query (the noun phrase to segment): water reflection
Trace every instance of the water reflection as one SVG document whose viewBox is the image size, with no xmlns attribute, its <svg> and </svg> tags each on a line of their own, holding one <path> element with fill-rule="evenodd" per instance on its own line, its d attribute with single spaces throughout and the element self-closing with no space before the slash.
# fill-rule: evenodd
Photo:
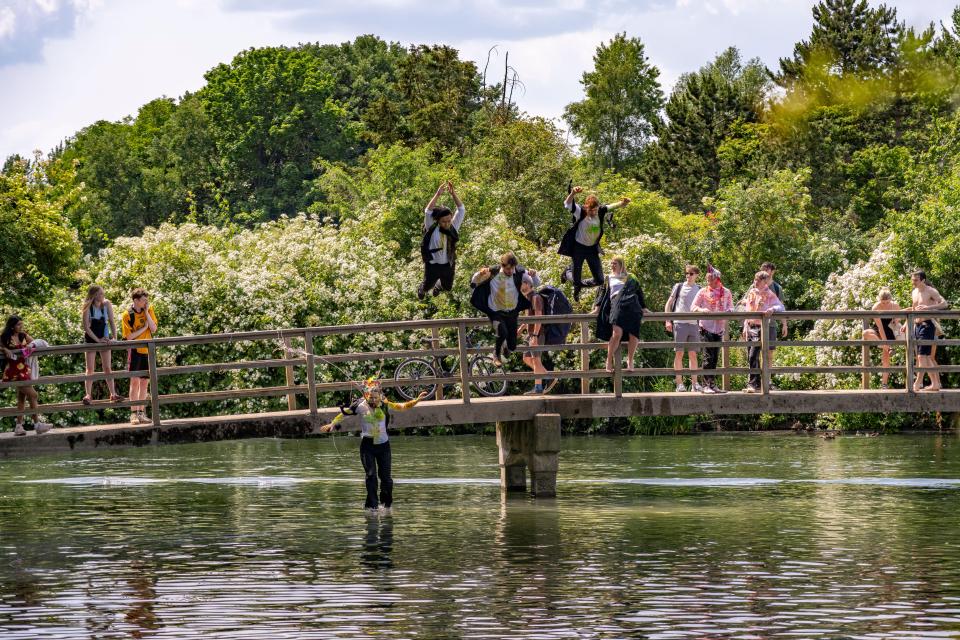
<svg viewBox="0 0 960 640">
<path fill-rule="evenodd" d="M 355 498 L 363 493 L 352 456 L 340 456 L 329 441 L 247 441 L 6 462 L 0 468 L 0 638 L 241 638 L 488 637 L 492 638 L 643 637 L 940 637 L 960 634 L 960 554 L 952 533 L 960 526 L 960 450 L 954 437 L 821 440 L 800 438 L 574 438 L 564 440 L 558 500 L 500 496 L 493 438 L 396 438 L 398 501 L 392 514 L 364 515 Z"/>
</svg>

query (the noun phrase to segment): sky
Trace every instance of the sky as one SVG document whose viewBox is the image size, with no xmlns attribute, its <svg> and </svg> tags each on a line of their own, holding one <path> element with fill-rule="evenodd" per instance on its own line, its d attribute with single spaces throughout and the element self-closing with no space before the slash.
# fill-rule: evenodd
<svg viewBox="0 0 960 640">
<path fill-rule="evenodd" d="M 99 120 L 121 120 L 155 97 L 177 97 L 204 86 L 203 73 L 247 48 L 308 42 L 339 43 L 367 33 L 405 44 L 449 44 L 484 69 L 490 49 L 490 75 L 502 77 L 505 53 L 526 88 L 513 94 L 522 111 L 559 120 L 566 104 L 582 99 L 581 73 L 591 68 L 595 48 L 621 31 L 641 39 L 651 62 L 659 69 L 666 94 L 681 74 L 700 68 L 729 46 L 738 46 L 744 60 L 756 57 L 772 68 L 792 52 L 793 44 L 810 35 L 813 0 L 451 0 L 439 3 L 428 0 L 171 0 L 0 0 L 0 160 L 14 153 L 46 152 L 79 130 Z M 960 0 L 886 0 L 910 26 L 924 27 L 931 22 L 949 24 L 951 12 Z"/>
</svg>

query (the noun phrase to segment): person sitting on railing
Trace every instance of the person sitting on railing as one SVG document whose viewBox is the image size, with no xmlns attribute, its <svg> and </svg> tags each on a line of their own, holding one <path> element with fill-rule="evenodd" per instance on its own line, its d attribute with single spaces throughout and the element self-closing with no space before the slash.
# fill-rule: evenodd
<svg viewBox="0 0 960 640">
<path fill-rule="evenodd" d="M 873 318 L 876 329 L 868 328 L 862 332 L 862 339 L 867 340 L 876 340 L 891 341 L 899 339 L 902 329 L 899 318 L 885 317 L 887 318 Z M 897 311 L 902 308 L 892 299 L 891 290 L 887 287 L 883 287 L 879 290 L 877 302 L 872 306 L 871 311 Z M 890 345 L 881 345 L 881 365 L 886 368 L 890 366 L 891 350 Z M 889 372 L 884 371 L 881 375 L 881 389 L 889 389 Z"/>
<path fill-rule="evenodd" d="M 626 371 L 633 371 L 634 354 L 638 346 L 640 329 L 643 314 L 649 312 L 645 305 L 644 295 L 637 278 L 625 270 L 623 257 L 615 255 L 610 261 L 611 274 L 606 277 L 595 301 L 592 312 L 597 314 L 595 334 L 599 340 L 609 340 L 605 368 L 607 372 L 614 372 L 614 356 L 624 335 L 628 337 L 627 360 Z"/>
<path fill-rule="evenodd" d="M 540 281 L 535 270 L 526 270 L 518 265 L 518 261 L 513 252 L 506 252 L 500 258 L 500 267 L 483 267 L 471 278 L 471 305 L 488 316 L 496 333 L 496 341 L 494 363 L 498 366 L 502 366 L 502 357 L 517 349 L 518 315 L 530 307 L 530 301 L 520 293 L 524 282 L 533 287 L 540 286 Z"/>
<path fill-rule="evenodd" d="M 606 219 L 609 213 L 618 208 L 630 204 L 630 199 L 625 197 L 617 202 L 606 205 L 600 205 L 598 198 L 594 195 L 587 196 L 582 207 L 575 202 L 575 196 L 583 191 L 582 187 L 576 186 L 571 189 L 564 202 L 564 207 L 573 214 L 573 225 L 565 232 L 558 249 L 558 253 L 572 258 L 572 267 L 565 272 L 565 278 L 573 283 L 573 299 L 579 301 L 581 288 L 601 285 L 604 277 L 600 255 L 600 241 L 603 235 Z M 582 273 L 584 260 L 588 263 L 592 276 L 590 280 L 583 280 Z"/>
<path fill-rule="evenodd" d="M 124 340 L 149 340 L 157 331 L 157 318 L 153 307 L 149 305 L 148 294 L 143 288 L 135 288 L 131 293 L 132 305 L 122 316 L 122 335 Z M 149 388 L 149 349 L 145 346 L 129 348 L 128 369 L 131 373 L 137 372 L 137 376 L 130 378 L 130 392 L 129 396 L 131 401 L 142 401 L 146 399 Z M 150 423 L 145 414 L 145 405 L 133 405 L 131 409 L 130 425 Z"/>
<path fill-rule="evenodd" d="M 366 381 L 363 390 L 363 396 L 349 408 L 345 408 L 329 423 L 320 427 L 320 432 L 327 433 L 334 429 L 340 430 L 340 423 L 348 416 L 355 415 L 359 417 L 361 429 L 360 457 L 365 474 L 366 496 L 365 509 L 376 510 L 380 504 L 386 509 L 391 509 L 393 482 L 391 474 L 392 458 L 388 432 L 390 420 L 390 411 L 403 411 L 415 406 L 428 395 L 422 391 L 416 399 L 403 403 L 395 403 L 386 399 L 379 382 L 371 378 Z M 380 483 L 380 494 L 378 503 L 378 476 Z"/>
<path fill-rule="evenodd" d="M 691 307 L 694 312 L 716 313 L 733 311 L 732 295 L 730 290 L 722 285 L 721 272 L 708 265 L 707 274 L 707 286 L 699 291 L 694 299 Z M 705 319 L 699 321 L 701 335 L 704 342 L 711 343 L 717 343 L 722 342 L 728 321 L 721 319 Z M 703 365 L 703 370 L 713 370 L 717 368 L 718 356 L 720 351 L 719 347 L 706 347 Z M 715 385 L 716 376 L 712 375 L 703 375 L 704 384 L 701 391 L 706 394 L 714 394 L 723 392 Z"/>
<path fill-rule="evenodd" d="M 946 309 L 950 306 L 937 290 L 927 283 L 925 272 L 917 269 L 911 276 L 911 281 L 913 285 L 912 296 L 912 306 L 904 311 L 926 311 Z M 936 340 L 938 333 L 938 322 L 933 318 L 923 318 L 915 324 L 914 331 L 916 340 Z M 942 388 L 939 372 L 933 371 L 928 372 L 931 384 L 925 387 L 922 385 L 925 372 L 919 370 L 913 383 L 913 391 L 938 391 Z M 935 352 L 935 344 L 917 345 L 917 367 L 936 367 Z"/>
<path fill-rule="evenodd" d="M 418 299 L 424 299 L 429 291 L 435 297 L 443 291 L 452 291 L 455 272 L 456 248 L 459 238 L 459 230 L 465 218 L 465 208 L 454 189 L 450 181 L 441 185 L 425 209 L 424 232 L 421 243 L 421 255 L 424 262 L 424 277 L 417 291 Z M 437 207 L 438 201 L 445 190 L 450 194 L 456 206 L 456 214 L 452 213 L 447 207 Z"/>
<path fill-rule="evenodd" d="M 5 382 L 15 382 L 28 381 L 34 379 L 28 359 L 34 347 L 34 341 L 26 331 L 22 320 L 19 316 L 13 315 L 8 318 L 0 339 L 0 346 L 4 354 L 6 363 L 0 381 Z M 51 430 L 53 425 L 40 419 L 40 415 L 36 412 L 38 408 L 38 393 L 33 386 L 16 386 L 17 407 L 18 411 L 23 411 L 27 401 L 35 412 L 32 416 L 35 430 L 39 435 Z M 19 436 L 26 436 L 26 431 L 23 422 L 23 416 L 17 416 L 15 420 L 15 428 L 14 435 Z"/>
<path fill-rule="evenodd" d="M 85 344 L 110 344 L 112 337 L 117 335 L 113 304 L 105 298 L 104 290 L 99 284 L 89 287 L 87 296 L 81 309 L 82 324 L 84 332 Z M 85 372 L 88 377 L 96 372 L 96 357 L 99 352 L 104 374 L 112 374 L 112 353 L 108 348 L 100 351 L 88 351 L 84 353 L 85 359 Z M 92 401 L 93 381 L 88 378 L 84 383 L 85 389 L 85 394 L 82 400 L 84 405 L 89 405 Z M 108 378 L 106 382 L 110 396 L 110 402 L 119 402 L 122 398 L 116 393 L 115 382 L 113 378 Z"/>
<path fill-rule="evenodd" d="M 537 289 L 524 281 L 521 286 L 521 293 L 529 300 L 531 305 L 528 314 L 534 316 L 562 315 L 572 313 L 572 305 L 560 289 L 547 285 Z M 565 343 L 571 327 L 571 323 L 528 323 L 524 325 L 528 334 L 528 345 L 532 347 L 544 345 L 561 345 Z M 533 351 L 523 353 L 523 362 L 536 373 L 543 374 L 552 369 L 547 366 L 549 353 L 542 355 Z M 544 386 L 542 379 L 536 379 L 533 391 L 525 392 L 525 395 L 538 395 L 550 392 L 558 382 L 558 378 L 553 378 Z"/>
<path fill-rule="evenodd" d="M 759 343 L 761 339 L 761 330 L 767 330 L 770 340 L 774 339 L 776 335 L 776 327 L 767 320 L 775 311 L 785 311 L 784 305 L 769 287 L 772 278 L 767 271 L 757 271 L 753 285 L 746 295 L 743 302 L 745 311 L 762 313 L 766 318 L 762 321 L 758 319 L 748 319 L 744 321 L 743 333 L 745 341 L 754 341 Z M 749 367 L 757 370 L 760 366 L 761 348 L 759 344 L 748 348 Z M 748 393 L 754 393 L 761 390 L 761 376 L 757 373 L 750 373 L 748 383 L 744 391 Z"/>
</svg>

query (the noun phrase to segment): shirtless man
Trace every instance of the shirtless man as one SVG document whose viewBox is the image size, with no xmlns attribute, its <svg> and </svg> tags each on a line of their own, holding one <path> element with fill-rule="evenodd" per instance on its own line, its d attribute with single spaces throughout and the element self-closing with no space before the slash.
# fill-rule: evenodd
<svg viewBox="0 0 960 640">
<path fill-rule="evenodd" d="M 911 281 L 913 286 L 912 297 L 912 306 L 906 310 L 919 311 L 942 310 L 948 308 L 948 303 L 935 288 L 927 284 L 925 271 L 919 270 L 911 273 Z M 936 324 L 934 318 L 926 318 L 917 322 L 914 329 L 914 335 L 917 340 L 934 340 L 936 336 Z M 915 392 L 924 391 L 938 391 L 942 388 L 939 373 L 934 371 L 928 371 L 931 383 L 927 388 L 922 386 L 924 371 L 919 371 L 912 386 Z M 917 346 L 917 367 L 936 367 L 936 362 L 933 353 L 934 345 L 926 344 Z"/>
</svg>

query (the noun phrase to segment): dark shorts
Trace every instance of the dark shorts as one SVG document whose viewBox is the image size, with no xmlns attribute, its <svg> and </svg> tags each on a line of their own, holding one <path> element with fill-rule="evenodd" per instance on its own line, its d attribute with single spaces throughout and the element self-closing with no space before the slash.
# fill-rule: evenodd
<svg viewBox="0 0 960 640">
<path fill-rule="evenodd" d="M 144 375 L 136 376 L 140 378 L 149 378 L 149 367 L 148 354 L 141 354 L 136 349 L 132 349 L 130 353 L 129 365 L 128 370 L 131 372 L 143 372 Z"/>
<path fill-rule="evenodd" d="M 915 338 L 918 340 L 936 340 L 936 327 L 932 321 L 924 321 L 915 324 Z M 928 356 L 932 354 L 932 345 L 917 345 L 917 354 L 923 356 Z"/>
</svg>

